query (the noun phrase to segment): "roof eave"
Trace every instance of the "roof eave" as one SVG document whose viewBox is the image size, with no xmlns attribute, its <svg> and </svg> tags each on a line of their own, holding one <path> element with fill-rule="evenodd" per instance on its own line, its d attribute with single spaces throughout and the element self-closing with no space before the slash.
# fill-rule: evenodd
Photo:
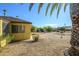
<svg viewBox="0 0 79 59">
<path fill-rule="evenodd" d="M 15 21 L 11 21 L 11 23 L 25 23 L 32 24 L 32 22 L 23 22 Z"/>
</svg>

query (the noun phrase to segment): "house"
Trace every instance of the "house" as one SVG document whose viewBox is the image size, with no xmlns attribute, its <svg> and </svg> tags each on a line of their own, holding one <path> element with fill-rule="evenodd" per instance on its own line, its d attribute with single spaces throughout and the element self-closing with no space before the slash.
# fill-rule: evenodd
<svg viewBox="0 0 79 59">
<path fill-rule="evenodd" d="M 9 34 L 13 35 L 15 40 L 19 40 L 30 39 L 31 37 L 31 31 L 32 23 L 18 18 L 14 17 L 7 16 L 3 17 L 5 16 L 0 16 L 0 36 L 4 34 L 5 34 L 5 36 Z"/>
</svg>

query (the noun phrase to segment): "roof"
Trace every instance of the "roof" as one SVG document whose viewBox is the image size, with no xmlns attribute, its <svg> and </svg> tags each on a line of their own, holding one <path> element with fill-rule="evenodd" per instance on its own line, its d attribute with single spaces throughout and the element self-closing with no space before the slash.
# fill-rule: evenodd
<svg viewBox="0 0 79 59">
<path fill-rule="evenodd" d="M 26 23 L 33 24 L 31 22 L 24 20 L 14 17 L 8 16 L 3 17 L 5 16 L 0 16 L 0 19 L 5 20 L 9 20 L 7 21 L 14 22 L 22 23 Z"/>
</svg>

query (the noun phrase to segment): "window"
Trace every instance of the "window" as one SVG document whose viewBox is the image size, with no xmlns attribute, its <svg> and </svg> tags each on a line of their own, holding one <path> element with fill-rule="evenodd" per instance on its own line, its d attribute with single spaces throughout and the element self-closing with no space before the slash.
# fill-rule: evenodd
<svg viewBox="0 0 79 59">
<path fill-rule="evenodd" d="M 12 25 L 12 33 L 24 33 L 25 31 L 25 26 L 19 25 Z"/>
<path fill-rule="evenodd" d="M 12 33 L 17 33 L 18 31 L 18 26 L 14 25 L 12 25 Z"/>
<path fill-rule="evenodd" d="M 10 33 L 9 30 L 9 23 L 7 22 L 3 22 L 2 25 L 2 27 L 4 35 L 5 36 Z"/>
<path fill-rule="evenodd" d="M 19 27 L 18 25 L 18 32 L 25 32 L 25 26 L 20 25 Z"/>
</svg>

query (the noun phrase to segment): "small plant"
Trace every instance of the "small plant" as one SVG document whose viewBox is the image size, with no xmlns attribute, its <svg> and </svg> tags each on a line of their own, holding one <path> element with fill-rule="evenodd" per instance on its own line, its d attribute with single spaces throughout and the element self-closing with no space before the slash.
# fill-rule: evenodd
<svg viewBox="0 0 79 59">
<path fill-rule="evenodd" d="M 9 33 L 6 37 L 7 44 L 11 42 L 14 38 L 14 36 L 10 34 Z"/>
<path fill-rule="evenodd" d="M 4 42 L 5 46 L 6 45 L 11 42 L 14 38 L 14 36 L 10 34 L 5 35 L 5 32 L 4 34 L 0 36 L 0 41 L 0 47 L 2 47 L 3 43 L 1 43 L 2 42 Z"/>
</svg>

